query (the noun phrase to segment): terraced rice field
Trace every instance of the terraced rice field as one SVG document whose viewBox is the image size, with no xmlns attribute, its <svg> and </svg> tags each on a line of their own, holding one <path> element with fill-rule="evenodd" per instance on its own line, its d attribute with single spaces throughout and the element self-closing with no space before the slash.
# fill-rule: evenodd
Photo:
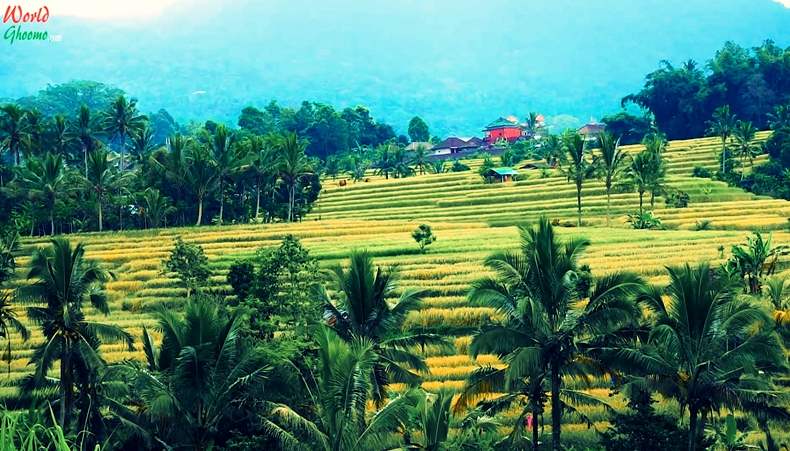
<svg viewBox="0 0 790 451">
<path fill-rule="evenodd" d="M 386 180 L 376 177 L 343 188 L 327 180 L 318 208 L 301 224 L 245 225 L 77 235 L 71 239 L 86 243 L 88 258 L 99 260 L 118 277 L 108 285 L 112 314 L 101 320 L 119 324 L 139 338 L 143 325 L 152 326 L 151 312 L 160 305 L 177 307 L 183 302 L 184 290 L 161 272 L 161 261 L 168 255 L 176 235 L 204 247 L 213 269 L 212 290 L 222 295 L 230 295 L 224 278 L 230 263 L 263 247 L 277 245 L 285 234 L 295 234 L 323 265 L 342 263 L 352 248 L 367 248 L 381 265 L 398 265 L 404 287 L 418 287 L 427 291 L 422 309 L 408 317 L 407 328 L 443 333 L 455 344 L 453 352 L 430 347 L 424 350 L 430 370 L 423 385 L 426 390 L 460 389 L 467 374 L 479 365 L 499 365 L 495 356 L 482 356 L 475 362 L 466 355 L 471 335 L 481 323 L 498 320 L 494 310 L 470 305 L 465 297 L 469 283 L 486 272 L 481 263 L 489 253 L 515 247 L 519 234 L 514 224 L 528 222 L 542 214 L 571 222 L 575 217 L 573 187 L 559 175 L 542 179 L 536 174 L 525 181 L 486 186 L 475 173 L 465 172 Z M 635 194 L 618 194 L 612 199 L 615 213 L 612 228 L 603 227 L 605 199 L 600 183 L 590 183 L 584 194 L 585 227 L 559 227 L 561 236 L 584 235 L 594 243 L 582 259 L 597 275 L 620 269 L 632 269 L 655 283 L 666 282 L 663 266 L 705 260 L 721 262 L 720 246 L 728 247 L 742 242 L 752 229 L 772 230 L 774 243 L 790 243 L 790 202 L 763 198 L 705 179 L 690 178 L 693 165 L 715 166 L 716 140 L 709 139 L 671 143 L 668 153 L 670 184 L 692 194 L 688 209 L 667 209 L 659 198 L 656 212 L 672 230 L 649 231 L 628 229 L 621 216 L 637 207 Z M 28 343 L 12 337 L 12 360 L 0 377 L 0 397 L 7 398 L 16 394 L 16 382 L 31 370 L 27 365 L 33 347 L 43 339 L 35 327 Z M 422 255 L 409 234 L 422 221 L 430 224 L 439 239 Z M 595 432 L 580 418 L 571 417 L 563 434 L 580 443 L 595 440 Z M 102 351 L 108 361 L 142 357 L 142 351 L 127 352 L 119 345 L 104 345 Z M 25 273 L 32 248 L 48 244 L 45 238 L 24 240 L 24 254 L 18 259 L 20 278 Z M 624 406 L 620 397 L 609 398 L 607 381 L 600 381 L 588 390 L 616 407 Z M 598 430 L 605 428 L 607 415 L 601 406 L 584 410 Z M 691 231 L 697 220 L 710 219 L 714 230 Z M 780 271 L 790 277 L 790 257 L 780 261 Z M 675 403 L 661 402 L 659 410 L 677 410 Z M 516 414 L 508 411 L 502 418 L 504 424 Z M 90 318 L 101 315 L 88 309 Z"/>
</svg>

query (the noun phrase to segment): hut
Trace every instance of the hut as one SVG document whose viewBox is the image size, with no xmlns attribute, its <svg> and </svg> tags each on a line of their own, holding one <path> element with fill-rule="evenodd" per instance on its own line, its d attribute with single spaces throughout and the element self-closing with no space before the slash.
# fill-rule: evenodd
<svg viewBox="0 0 790 451">
<path fill-rule="evenodd" d="M 512 168 L 508 167 L 499 167 L 495 168 L 491 168 L 484 172 L 483 175 L 489 182 L 503 182 L 512 181 L 514 176 L 518 175 L 518 171 Z"/>
</svg>

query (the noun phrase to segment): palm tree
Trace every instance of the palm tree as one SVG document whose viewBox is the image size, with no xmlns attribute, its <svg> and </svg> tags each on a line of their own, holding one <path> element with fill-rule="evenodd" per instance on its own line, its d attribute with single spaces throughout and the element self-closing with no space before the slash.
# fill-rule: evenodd
<svg viewBox="0 0 790 451">
<path fill-rule="evenodd" d="M 421 144 L 414 149 L 412 157 L 411 162 L 415 167 L 419 169 L 419 174 L 422 175 L 425 173 L 425 169 L 429 164 L 428 153 L 428 149 L 425 145 Z"/>
<path fill-rule="evenodd" d="M 538 123 L 539 113 L 535 112 L 531 112 L 527 115 L 525 123 L 527 132 L 530 137 L 534 137 L 538 129 Z"/>
<path fill-rule="evenodd" d="M 272 143 L 274 139 L 272 136 L 263 137 L 261 136 L 252 136 L 246 141 L 249 148 L 248 152 L 251 157 L 250 165 L 255 175 L 256 185 L 255 219 L 260 218 L 261 198 L 262 187 L 267 179 L 271 180 L 273 194 L 277 173 L 277 161 Z M 327 160 L 327 164 L 331 161 L 337 161 L 333 158 Z"/>
<path fill-rule="evenodd" d="M 620 139 L 615 140 L 610 133 L 604 132 L 599 136 L 601 169 L 603 173 L 607 199 L 607 226 L 610 226 L 610 198 L 612 187 L 621 174 L 625 171 L 628 155 L 621 150 L 619 145 Z"/>
<path fill-rule="evenodd" d="M 667 146 L 667 142 L 665 136 L 660 133 L 653 133 L 646 136 L 643 140 L 643 145 L 646 147 L 644 152 L 651 156 L 650 161 L 651 166 L 650 175 L 647 186 L 651 194 L 650 203 L 652 209 L 654 206 L 656 197 L 664 193 L 664 177 L 666 172 L 666 168 L 664 163 L 663 156 Z"/>
<path fill-rule="evenodd" d="M 750 121 L 737 121 L 733 134 L 736 143 L 735 154 L 741 161 L 741 165 L 745 167 L 745 162 L 748 160 L 752 169 L 754 165 L 754 158 L 758 156 L 761 152 L 761 148 L 753 143 L 757 130 Z M 741 173 L 741 180 L 743 180 L 745 174 L 742 168 Z"/>
<path fill-rule="evenodd" d="M 136 164 L 142 164 L 147 158 L 154 148 L 154 133 L 152 128 L 145 122 L 142 127 L 136 130 L 132 130 L 130 134 L 130 150 L 131 156 Z"/>
<path fill-rule="evenodd" d="M 66 186 L 64 166 L 61 155 L 54 155 L 48 152 L 42 158 L 32 157 L 25 161 L 25 165 L 18 168 L 18 181 L 22 188 L 27 191 L 27 196 L 33 201 L 39 202 L 44 209 L 49 212 L 49 216 L 51 228 L 51 235 L 55 234 L 54 218 L 56 203 Z"/>
<path fill-rule="evenodd" d="M 11 343 L 10 332 L 13 330 L 20 335 L 24 342 L 30 338 L 30 333 L 23 323 L 18 319 L 15 306 L 11 303 L 12 298 L 11 294 L 5 291 L 0 288 L 0 339 L 6 339 L 6 360 L 8 364 L 8 373 L 10 376 L 11 368 Z"/>
<path fill-rule="evenodd" d="M 436 394 L 430 394 L 422 392 L 418 402 L 415 407 L 415 420 L 418 439 L 418 443 L 407 443 L 407 449 L 430 451 L 439 451 L 443 449 L 449 435 L 451 419 L 451 406 L 453 398 L 453 392 L 443 391 Z"/>
<path fill-rule="evenodd" d="M 473 285 L 468 296 L 473 303 L 494 308 L 504 316 L 504 323 L 485 326 L 473 336 L 470 351 L 474 357 L 482 353 L 496 353 L 505 364 L 505 368 L 498 370 L 492 368 L 475 374 L 468 382 L 466 397 L 506 388 L 510 394 L 496 401 L 504 407 L 524 398 L 530 400 L 515 427 L 522 428 L 525 415 L 532 410 L 534 421 L 541 412 L 544 380 L 549 384 L 550 390 L 553 450 L 561 450 L 561 423 L 563 411 L 571 409 L 569 402 L 592 402 L 591 397 L 563 388 L 563 376 L 586 375 L 602 372 L 602 363 L 596 359 L 594 351 L 606 337 L 632 323 L 639 313 L 633 298 L 644 289 L 643 280 L 630 273 L 615 273 L 598 278 L 587 300 L 577 286 L 578 271 L 577 260 L 589 243 L 586 239 L 572 239 L 562 242 L 555 236 L 554 229 L 546 218 L 541 218 L 537 225 L 530 228 L 520 227 L 521 251 L 494 254 L 486 259 L 485 264 L 496 276 L 479 279 Z M 533 447 L 537 446 L 537 432 L 533 430 Z"/>
<path fill-rule="evenodd" d="M 432 172 L 436 174 L 440 174 L 446 172 L 446 165 L 444 160 L 436 160 L 432 161 L 429 167 L 430 167 Z"/>
<path fill-rule="evenodd" d="M 396 431 L 409 420 L 409 415 L 420 398 L 419 390 L 411 389 L 393 398 L 368 418 L 365 410 L 372 386 L 378 356 L 373 341 L 363 337 L 353 337 L 349 343 L 327 327 L 321 327 L 314 336 L 318 345 L 319 361 L 316 375 L 307 379 L 306 388 L 313 404 L 314 420 L 307 419 L 285 404 L 276 405 L 271 411 L 274 420 L 263 419 L 266 430 L 286 449 L 318 449 L 324 451 L 356 451 L 366 449 L 392 449 Z"/>
<path fill-rule="evenodd" d="M 354 251 L 350 257 L 350 265 L 346 271 L 338 265 L 328 271 L 332 289 L 338 294 L 337 299 L 332 300 L 325 289 L 320 292 L 326 309 L 325 318 L 341 337 L 350 342 L 356 337 L 363 337 L 372 341 L 377 357 L 372 384 L 373 400 L 380 405 L 386 397 L 386 386 L 393 382 L 417 385 L 421 379 L 415 372 L 427 372 L 428 368 L 421 357 L 415 352 L 414 347 L 432 344 L 445 345 L 443 338 L 435 334 L 403 332 L 403 323 L 410 312 L 418 310 L 421 304 L 421 291 L 409 289 L 403 291 L 394 303 L 387 302 L 397 288 L 397 275 L 393 269 L 386 270 L 374 266 L 371 255 L 365 251 Z"/>
<path fill-rule="evenodd" d="M 108 111 L 103 114 L 103 128 L 111 137 L 117 139 L 121 157 L 120 166 L 122 172 L 126 169 L 125 160 L 126 142 L 130 134 L 141 129 L 146 121 L 146 117 L 138 112 L 136 99 L 127 100 L 123 95 L 119 95 L 111 105 Z"/>
<path fill-rule="evenodd" d="M 724 105 L 716 109 L 713 114 L 712 121 L 709 122 L 709 127 L 708 132 L 712 135 L 718 136 L 721 140 L 722 145 L 721 164 L 721 170 L 722 174 L 726 174 L 727 150 L 727 143 L 730 137 L 732 136 L 736 123 L 735 115 L 731 113 L 729 105 Z"/>
<path fill-rule="evenodd" d="M 79 110 L 75 127 L 76 129 L 76 134 L 82 149 L 84 160 L 85 175 L 87 178 L 88 164 L 88 155 L 90 151 L 92 151 L 96 142 L 96 136 L 98 129 L 93 118 L 92 118 L 90 110 L 86 105 L 82 105 Z"/>
<path fill-rule="evenodd" d="M 220 208 L 219 213 L 219 224 L 223 223 L 225 193 L 224 192 L 225 182 L 230 174 L 246 163 L 244 154 L 243 155 L 235 149 L 247 149 L 242 146 L 235 146 L 233 134 L 223 125 L 218 125 L 209 140 L 217 173 L 217 178 L 219 185 Z"/>
<path fill-rule="evenodd" d="M 53 130 L 52 128 L 53 135 L 53 139 L 56 150 L 59 155 L 65 155 L 69 144 L 73 139 L 69 129 L 69 125 L 64 115 L 58 114 L 54 117 Z"/>
<path fill-rule="evenodd" d="M 380 145 L 376 150 L 377 152 L 378 158 L 374 165 L 376 169 L 376 174 L 385 176 L 385 180 L 389 178 L 389 174 L 395 171 L 396 167 L 393 158 L 393 154 L 396 147 L 394 144 L 389 143 Z"/>
<path fill-rule="evenodd" d="M 21 150 L 27 157 L 32 156 L 39 156 L 43 150 L 44 121 L 44 117 L 36 108 L 25 111 L 25 134 L 22 138 L 21 143 L 22 143 Z"/>
<path fill-rule="evenodd" d="M 168 215 L 175 211 L 170 202 L 169 198 L 162 196 L 158 190 L 150 187 L 143 192 L 142 197 L 141 215 L 145 218 L 146 223 L 146 227 L 150 227 L 156 229 L 165 221 Z"/>
<path fill-rule="evenodd" d="M 617 360 L 633 374 L 628 384 L 655 390 L 666 398 L 675 398 L 679 403 L 682 411 L 689 410 L 689 429 L 688 450 L 694 451 L 707 417 L 723 408 L 753 410 L 777 400 L 778 392 L 773 389 L 768 379 L 760 376 L 761 372 L 783 367 L 785 359 L 780 340 L 772 328 L 770 315 L 751 299 L 735 297 L 733 288 L 726 277 L 718 277 L 705 262 L 694 267 L 688 266 L 666 268 L 671 282 L 665 290 L 655 287 L 643 296 L 644 305 L 651 311 L 652 326 L 647 340 L 623 347 L 613 353 Z"/>
<path fill-rule="evenodd" d="M 576 187 L 577 207 L 577 222 L 580 227 L 582 223 L 582 214 L 581 193 L 584 180 L 591 178 L 595 173 L 597 166 L 597 157 L 593 157 L 592 161 L 588 160 L 587 155 L 586 142 L 584 138 L 577 133 L 571 132 L 563 136 L 563 143 L 568 159 L 568 165 L 564 170 L 569 181 L 573 181 Z"/>
<path fill-rule="evenodd" d="M 190 188 L 198 203 L 198 208 L 196 226 L 201 225 L 202 221 L 204 203 L 205 197 L 215 189 L 219 176 L 215 162 L 210 153 L 210 151 L 198 143 L 193 142 L 190 148 L 187 149 L 186 161 L 183 167 L 183 180 Z"/>
<path fill-rule="evenodd" d="M 541 154 L 542 156 L 550 167 L 555 167 L 561 158 L 563 151 L 563 147 L 562 140 L 556 135 L 548 135 L 542 140 L 541 147 Z"/>
<path fill-rule="evenodd" d="M 119 173 L 108 151 L 102 147 L 100 147 L 90 152 L 88 159 L 88 176 L 84 179 L 91 195 L 96 199 L 98 231 L 103 231 L 103 207 L 107 197 L 110 192 L 121 184 L 125 178 L 123 174 Z"/>
<path fill-rule="evenodd" d="M 239 314 L 229 317 L 222 313 L 214 300 L 207 298 L 187 301 L 183 314 L 165 308 L 156 312 L 157 327 L 163 338 L 158 347 L 147 329 L 143 328 L 143 347 L 146 359 L 145 368 L 133 363 L 123 369 L 132 375 L 134 405 L 139 405 L 138 415 L 120 405 L 115 405 L 125 418 L 132 418 L 138 429 L 153 432 L 157 440 L 175 448 L 203 450 L 211 449 L 217 436 L 230 428 L 233 420 L 229 416 L 235 405 L 253 400 L 254 389 L 261 389 L 269 370 L 262 349 L 252 347 L 245 343 L 241 333 Z"/>
<path fill-rule="evenodd" d="M 393 171 L 395 178 L 407 177 L 414 174 L 414 170 L 412 169 L 405 149 L 399 146 L 392 144 L 391 156 L 392 158 Z"/>
<path fill-rule="evenodd" d="M 75 383 L 75 376 L 93 372 L 104 363 L 99 354 L 100 342 L 124 342 L 129 350 L 133 350 L 133 337 L 118 326 L 86 320 L 82 305 L 87 301 L 98 311 L 106 315 L 110 312 L 106 294 L 103 290 L 103 284 L 112 276 L 95 262 L 84 258 L 84 248 L 81 242 L 74 247 L 65 238 L 53 238 L 50 247 L 36 250 L 32 257 L 27 278 L 31 283 L 19 288 L 19 298 L 28 302 L 43 303 L 43 306 L 32 306 L 27 309 L 27 316 L 32 322 L 41 326 L 45 340 L 35 349 L 30 362 L 35 366 L 35 370 L 25 387 L 27 391 L 45 383 L 47 375 L 56 361 L 60 361 L 59 398 L 59 425 L 65 429 L 67 420 L 72 415 Z"/>
<path fill-rule="evenodd" d="M 279 160 L 278 170 L 281 178 L 288 188 L 289 199 L 288 206 L 287 221 L 291 222 L 294 218 L 295 192 L 298 184 L 303 177 L 312 174 L 312 168 L 309 160 L 304 152 L 307 146 L 307 142 L 302 140 L 294 133 L 289 133 L 278 140 Z"/>
<path fill-rule="evenodd" d="M 15 104 L 7 104 L 0 106 L 0 113 L 4 114 L 1 122 L 3 139 L 0 147 L 7 148 L 11 154 L 15 166 L 20 165 L 20 149 L 23 137 L 27 135 L 27 124 L 26 122 L 27 112 Z"/>
</svg>

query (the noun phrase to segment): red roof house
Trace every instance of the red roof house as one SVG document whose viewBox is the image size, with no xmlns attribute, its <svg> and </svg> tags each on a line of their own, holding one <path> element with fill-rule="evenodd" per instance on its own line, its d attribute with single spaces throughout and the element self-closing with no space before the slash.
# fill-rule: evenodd
<svg viewBox="0 0 790 451">
<path fill-rule="evenodd" d="M 485 135 L 484 142 L 490 145 L 495 143 L 501 139 L 507 140 L 509 142 L 514 142 L 525 136 L 524 128 L 513 118 L 505 118 L 501 117 L 487 125 L 484 129 Z"/>
</svg>

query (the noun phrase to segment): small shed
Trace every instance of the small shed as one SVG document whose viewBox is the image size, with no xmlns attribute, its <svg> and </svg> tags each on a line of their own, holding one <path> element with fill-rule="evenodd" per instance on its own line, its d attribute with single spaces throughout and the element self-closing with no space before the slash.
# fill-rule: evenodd
<svg viewBox="0 0 790 451">
<path fill-rule="evenodd" d="M 487 170 L 483 175 L 485 177 L 490 181 L 506 182 L 512 180 L 514 176 L 519 172 L 512 168 L 508 167 L 499 167 L 497 168 L 492 168 Z"/>
</svg>

